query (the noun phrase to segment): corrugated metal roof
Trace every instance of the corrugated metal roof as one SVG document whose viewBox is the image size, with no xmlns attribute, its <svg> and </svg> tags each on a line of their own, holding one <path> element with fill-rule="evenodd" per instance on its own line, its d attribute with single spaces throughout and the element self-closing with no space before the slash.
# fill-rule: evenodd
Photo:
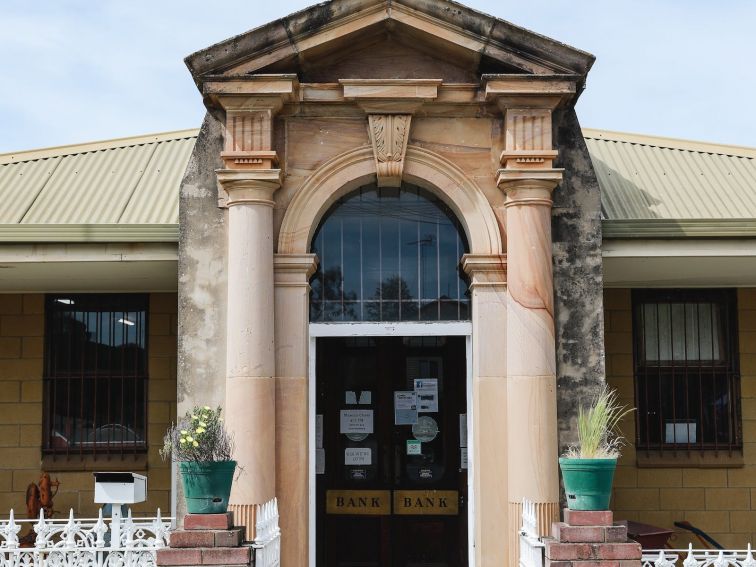
<svg viewBox="0 0 756 567">
<path fill-rule="evenodd" d="M 756 219 L 756 149 L 595 130 L 584 129 L 584 135 L 602 191 L 602 212 L 606 220 L 663 219 L 676 220 L 721 219 Z"/>
<path fill-rule="evenodd" d="M 178 189 L 198 131 L 186 130 L 175 132 L 0 155 L 0 202 L 5 203 L 0 212 L 0 225 L 78 225 L 82 227 L 117 225 L 178 225 Z"/>
<path fill-rule="evenodd" d="M 179 185 L 197 135 L 197 129 L 0 155 L 0 241 L 176 241 L 177 235 Z M 756 235 L 756 149 L 588 129 L 584 133 L 602 191 L 602 208 L 605 237 L 735 236 Z"/>
</svg>

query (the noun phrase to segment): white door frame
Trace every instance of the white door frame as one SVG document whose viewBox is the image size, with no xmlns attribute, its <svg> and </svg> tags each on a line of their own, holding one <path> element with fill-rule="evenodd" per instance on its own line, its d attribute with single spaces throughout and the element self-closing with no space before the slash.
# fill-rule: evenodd
<svg viewBox="0 0 756 567">
<path fill-rule="evenodd" d="M 316 494 L 315 453 L 316 391 L 316 343 L 318 337 L 330 337 L 435 336 L 466 336 L 466 401 L 468 461 L 467 478 L 468 544 L 468 562 L 470 567 L 475 566 L 475 524 L 475 498 L 473 482 L 475 461 L 472 449 L 474 445 L 472 374 L 472 323 L 468 321 L 455 322 L 404 322 L 386 323 L 382 322 L 338 323 L 309 323 L 308 384 L 308 441 L 309 451 L 308 468 L 309 488 L 308 493 L 309 513 L 309 567 L 315 567 L 316 557 Z"/>
</svg>

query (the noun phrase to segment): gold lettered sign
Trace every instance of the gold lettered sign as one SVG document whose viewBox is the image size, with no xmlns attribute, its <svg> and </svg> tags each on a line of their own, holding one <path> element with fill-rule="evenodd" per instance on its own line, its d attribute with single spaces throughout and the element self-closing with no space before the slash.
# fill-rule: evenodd
<svg viewBox="0 0 756 567">
<path fill-rule="evenodd" d="M 390 504 L 390 491 L 384 490 L 328 490 L 326 496 L 326 514 L 355 515 L 390 515 L 391 511 Z"/>
<path fill-rule="evenodd" d="M 393 504 L 394 514 L 399 515 L 458 515 L 458 492 L 449 490 L 399 490 L 394 492 L 393 497 Z"/>
</svg>

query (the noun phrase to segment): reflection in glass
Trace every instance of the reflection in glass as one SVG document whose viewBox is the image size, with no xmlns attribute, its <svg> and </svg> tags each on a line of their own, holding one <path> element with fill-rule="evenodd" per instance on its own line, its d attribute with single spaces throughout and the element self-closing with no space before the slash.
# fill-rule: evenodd
<svg viewBox="0 0 756 567">
<path fill-rule="evenodd" d="M 46 307 L 45 396 L 46 412 L 45 452 L 66 452 L 72 450 L 92 452 L 113 447 L 144 447 L 146 442 L 147 336 L 147 296 L 142 294 L 78 294 L 62 296 L 48 296 Z"/>
<path fill-rule="evenodd" d="M 411 321 L 466 320 L 470 318 L 468 285 L 460 266 L 461 257 L 468 249 L 464 233 L 458 221 L 448 207 L 432 194 L 415 186 L 403 185 L 401 190 L 373 186 L 364 187 L 339 200 L 324 217 L 313 239 L 312 250 L 319 258 L 318 268 L 311 281 L 310 319 L 314 322 L 353 321 Z"/>
</svg>

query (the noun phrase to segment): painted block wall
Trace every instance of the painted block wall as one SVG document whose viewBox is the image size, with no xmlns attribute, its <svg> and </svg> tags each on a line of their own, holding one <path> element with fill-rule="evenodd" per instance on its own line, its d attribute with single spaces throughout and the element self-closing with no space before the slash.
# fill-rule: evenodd
<svg viewBox="0 0 756 567">
<path fill-rule="evenodd" d="M 21 518 L 26 516 L 25 495 L 28 484 L 37 481 L 43 468 L 41 446 L 42 440 L 43 388 L 44 294 L 0 294 L 0 517 L 6 517 L 11 506 Z M 96 515 L 98 507 L 93 501 L 94 488 L 92 471 L 101 468 L 139 472 L 148 476 L 148 502 L 132 506 L 134 514 L 153 515 L 158 506 L 166 517 L 170 512 L 170 465 L 162 461 L 158 453 L 165 430 L 176 414 L 176 330 L 177 294 L 151 294 L 149 299 L 148 420 L 148 457 L 136 463 L 131 455 L 123 460 L 112 457 L 109 465 L 101 455 L 95 463 L 90 460 L 83 464 L 78 456 L 50 463 L 48 457 L 44 464 L 51 477 L 60 481 L 60 489 L 54 500 L 58 518 L 67 514 L 72 507 L 77 515 L 89 517 Z"/>
<path fill-rule="evenodd" d="M 749 542 L 756 543 L 756 289 L 739 289 L 737 293 L 744 453 L 744 466 L 740 468 L 640 468 L 636 466 L 636 455 L 634 446 L 635 418 L 631 417 L 621 425 L 629 443 L 618 464 L 611 506 L 617 519 L 628 519 L 677 530 L 672 543 L 675 548 L 687 547 L 689 541 L 700 547 L 685 531 L 674 528 L 673 521 L 686 520 L 710 534 L 725 547 L 743 549 Z M 607 382 L 619 391 L 624 404 L 634 405 L 631 289 L 606 289 L 604 295 L 606 332 L 605 337 Z"/>
</svg>

